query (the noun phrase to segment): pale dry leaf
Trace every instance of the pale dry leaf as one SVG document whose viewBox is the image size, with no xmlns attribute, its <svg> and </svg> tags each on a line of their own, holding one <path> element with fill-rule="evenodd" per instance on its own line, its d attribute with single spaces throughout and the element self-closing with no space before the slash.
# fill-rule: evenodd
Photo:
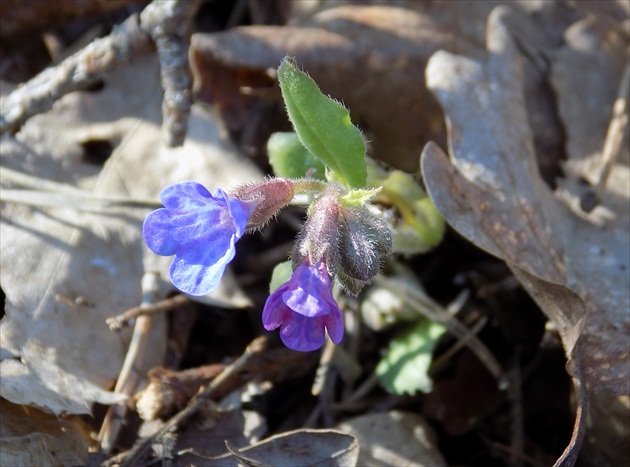
<svg viewBox="0 0 630 467">
<path fill-rule="evenodd" d="M 127 348 L 129 333 L 115 334 L 108 330 L 105 319 L 141 303 L 140 283 L 145 267 L 157 270 L 162 276 L 164 289 L 172 289 L 168 277 L 169 258 L 157 257 L 144 248 L 140 233 L 141 223 L 149 210 L 122 208 L 104 215 L 82 212 L 73 208 L 41 209 L 6 203 L 2 207 L 1 242 L 2 288 L 6 295 L 6 315 L 0 324 L 1 348 L 2 396 L 16 403 L 39 406 L 56 413 L 89 413 L 92 402 L 111 404 L 121 398 L 105 390 L 117 377 Z M 182 148 L 170 149 L 163 147 L 160 130 L 161 100 L 159 66 L 154 58 L 147 57 L 111 73 L 101 93 L 72 93 L 59 100 L 49 113 L 33 117 L 14 138 L 4 137 L 1 143 L 2 163 L 7 167 L 46 179 L 67 183 L 95 193 L 156 200 L 161 189 L 172 183 L 185 180 L 197 180 L 212 189 L 220 185 L 227 188 L 262 176 L 257 169 L 239 156 L 213 114 L 196 107 L 191 118 L 189 139 Z M 223 285 L 213 297 L 216 302 L 238 306 L 248 302 L 238 288 Z M 103 167 L 86 162 L 86 151 L 92 141 L 113 149 L 111 155 Z M 151 344 L 155 364 L 159 364 L 165 343 L 163 316 Z"/>
<path fill-rule="evenodd" d="M 317 429 L 300 429 L 275 435 L 260 442 L 242 449 L 238 449 L 228 445 L 231 455 L 222 456 L 214 459 L 204 465 L 227 467 L 242 465 L 254 466 L 297 465 L 307 467 L 313 466 L 348 467 L 357 465 L 359 446 L 355 437 L 335 430 Z"/>
<path fill-rule="evenodd" d="M 613 105 L 620 89 L 624 68 L 628 66 L 629 38 L 630 31 L 625 31 L 614 21 L 602 17 L 590 16 L 571 25 L 564 33 L 565 45 L 551 53 L 551 81 L 557 98 L 559 111 L 566 137 L 566 148 L 568 157 L 563 168 L 566 175 L 559 183 L 566 199 L 572 200 L 577 209 L 578 202 L 590 185 L 596 185 L 602 169 L 602 151 L 613 112 Z M 614 165 L 609 180 L 608 187 L 598 213 L 593 213 L 601 223 L 610 226 L 611 222 L 621 226 L 629 221 L 618 213 L 624 212 L 629 181 L 628 168 L 630 161 L 630 131 L 627 126 L 623 131 L 626 144 L 621 144 L 618 163 Z M 578 74 L 575 70 L 584 70 Z M 608 214 L 612 210 L 616 215 Z"/>
<path fill-rule="evenodd" d="M 90 442 L 88 429 L 77 419 L 61 419 L 33 408 L 16 405 L 0 398 L 0 410 L 2 414 L 0 418 L 0 466 L 68 466 L 85 465 L 87 461 L 87 455 Z"/>
<path fill-rule="evenodd" d="M 586 331 L 585 336 L 595 339 L 602 348 L 591 348 L 589 354 L 607 353 L 611 367 L 594 364 L 592 370 L 604 378 L 587 377 L 587 386 L 609 388 L 622 392 L 628 389 L 624 350 L 627 342 L 624 332 L 628 330 L 628 254 L 627 229 L 599 228 L 586 220 L 573 215 L 539 178 L 531 144 L 531 137 L 522 96 L 522 75 L 517 52 L 501 22 L 506 10 L 496 10 L 489 25 L 489 57 L 486 63 L 446 53 L 438 53 L 432 58 L 427 72 L 429 84 L 447 112 L 451 131 L 451 157 L 457 171 L 447 168 L 434 147 L 428 149 L 422 165 L 427 169 L 426 181 L 434 200 L 445 207 L 443 213 L 453 225 L 483 248 L 544 281 L 564 287 L 573 292 L 583 301 L 587 311 L 574 310 L 575 315 L 569 315 L 568 310 L 549 313 L 556 324 L 577 324 L 588 316 L 593 323 L 607 321 L 611 326 L 606 333 Z M 438 185 L 434 177 L 447 177 L 450 183 Z M 471 119 L 470 114 L 484 110 L 484 118 Z M 456 219 L 450 210 L 469 211 Z M 592 251 L 597 256 L 597 262 L 583 253 Z M 571 353 L 573 341 L 566 341 L 567 351 Z M 618 218 L 627 217 L 627 212 L 618 212 Z M 448 186 L 454 189 L 446 193 Z"/>
<path fill-rule="evenodd" d="M 421 417 L 415 413 L 399 411 L 364 415 L 348 419 L 336 426 L 341 431 L 357 438 L 360 447 L 358 465 L 366 467 L 401 465 L 410 466 L 446 466 L 446 462 L 437 446 L 435 434 L 429 424 Z"/>
<path fill-rule="evenodd" d="M 578 215 L 586 216 L 580 210 L 580 203 L 597 184 L 604 168 L 605 157 L 611 157 L 614 146 L 608 146 L 610 138 L 619 138 L 615 163 L 608 177 L 605 191 L 598 196 L 599 205 L 586 217 L 597 222 L 607 231 L 625 232 L 630 224 L 628 213 L 628 202 L 630 186 L 630 159 L 629 128 L 621 122 L 617 127 L 616 119 L 623 118 L 619 111 L 619 99 L 625 99 L 625 117 L 627 122 L 628 102 L 627 75 L 625 83 L 623 73 L 628 73 L 629 23 L 625 23 L 625 30 L 608 16 L 592 15 L 568 27 L 564 34 L 564 45 L 551 54 L 551 80 L 556 95 L 565 135 L 568 158 L 564 164 L 565 177 L 560 181 L 558 190 Z M 605 391 L 591 396 L 588 407 L 586 435 L 580 458 L 591 465 L 610 465 L 623 459 L 622 464 L 627 464 L 630 454 L 628 444 L 628 395 L 615 395 Z M 604 261 L 609 255 L 609 245 L 601 244 L 597 235 L 593 235 L 586 247 L 591 254 L 581 258 L 586 261 L 603 254 Z M 595 321 L 585 339 L 597 334 L 610 335 L 609 327 L 615 324 Z M 594 283 L 592 289 L 607 286 L 607 281 L 601 281 L 598 274 L 592 274 L 587 278 Z M 599 365 L 609 365 L 608 354 L 604 354 L 598 359 Z M 621 273 L 619 287 L 623 288 L 627 276 Z M 611 299 L 618 300 L 614 294 Z M 602 143 L 607 138 L 606 146 Z"/>
<path fill-rule="evenodd" d="M 600 156 L 623 71 L 628 62 L 628 38 L 617 23 L 600 17 L 590 16 L 571 25 L 564 33 L 564 45 L 551 52 L 551 82 L 558 100 L 559 111 L 566 133 L 566 148 L 569 158 L 569 176 L 578 178 L 583 174 L 576 170 L 571 170 L 573 164 Z M 628 160 L 629 147 L 625 146 L 625 155 L 622 159 Z"/>
<path fill-rule="evenodd" d="M 226 440 L 238 448 L 257 443 L 267 430 L 265 418 L 257 412 L 233 408 L 224 410 L 216 408 L 218 410 L 202 410 L 185 426 L 179 429 L 177 434 L 176 451 L 182 453 L 177 460 L 183 465 L 194 465 L 200 463 L 204 458 L 217 457 L 222 454 L 229 454 L 225 444 Z"/>
<path fill-rule="evenodd" d="M 440 51 L 432 57 L 427 68 L 427 82 L 445 110 L 449 125 L 449 149 L 452 165 L 436 145 L 427 145 L 422 158 L 422 170 L 430 196 L 450 224 L 476 245 L 505 260 L 560 332 L 573 376 L 580 405 L 573 441 L 558 463 L 573 463 L 582 437 L 586 396 L 583 389 L 609 389 L 616 393 L 627 393 L 630 389 L 628 369 L 630 318 L 629 265 L 629 231 L 614 224 L 605 229 L 573 213 L 541 180 L 536 163 L 523 94 L 523 74 L 520 58 L 506 25 L 512 12 L 501 6 L 492 12 L 488 22 L 487 59 L 477 60 Z M 617 212 L 619 218 L 627 218 L 627 212 Z"/>
</svg>

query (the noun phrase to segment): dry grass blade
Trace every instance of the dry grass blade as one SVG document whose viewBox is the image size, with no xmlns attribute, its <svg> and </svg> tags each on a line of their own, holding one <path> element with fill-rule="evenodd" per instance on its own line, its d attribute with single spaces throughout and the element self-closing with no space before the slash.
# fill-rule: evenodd
<svg viewBox="0 0 630 467">
<path fill-rule="evenodd" d="M 475 333 L 467 328 L 450 313 L 424 295 L 415 290 L 410 287 L 386 278 L 382 276 L 378 276 L 376 282 L 383 284 L 401 296 L 405 302 L 419 313 L 428 319 L 444 325 L 448 331 L 461 340 L 480 360 L 485 365 L 488 370 L 498 381 L 500 387 L 504 387 L 503 374 L 503 370 L 494 356 L 489 350 L 474 334 Z"/>
</svg>

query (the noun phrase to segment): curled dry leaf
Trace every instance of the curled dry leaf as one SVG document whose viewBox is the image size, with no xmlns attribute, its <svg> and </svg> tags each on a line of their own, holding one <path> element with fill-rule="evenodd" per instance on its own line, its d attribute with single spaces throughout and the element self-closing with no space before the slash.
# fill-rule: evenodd
<svg viewBox="0 0 630 467">
<path fill-rule="evenodd" d="M 119 396 L 105 390 L 117 378 L 127 347 L 130 332 L 115 334 L 107 329 L 106 318 L 139 304 L 141 297 L 140 283 L 145 267 L 160 272 L 163 289 L 170 288 L 168 269 L 171 259 L 150 254 L 143 245 L 139 228 L 149 210 L 125 207 L 102 214 L 82 212 L 80 202 L 73 206 L 49 209 L 6 203 L 2 210 L 0 263 L 3 271 L 1 284 L 6 296 L 6 315 L 0 324 L 1 347 L 2 396 L 15 403 L 42 407 L 54 413 L 89 413 L 93 402 L 108 404 L 121 400 Z M 65 183 L 96 194 L 126 196 L 136 199 L 156 199 L 161 189 L 171 183 L 189 179 L 196 180 L 212 189 L 219 185 L 229 187 L 262 176 L 254 166 L 240 158 L 211 114 L 198 108 L 193 110 L 188 141 L 182 148 L 170 149 L 162 144 L 159 125 L 161 102 L 159 67 L 155 58 L 146 57 L 112 73 L 101 93 L 73 93 L 62 98 L 49 113 L 33 117 L 14 138 L 4 137 L 0 145 L 4 166 L 46 179 Z M 153 362 L 147 362 L 148 367 L 159 365 L 164 347 L 164 317 L 158 317 L 151 346 Z M 237 287 L 228 287 L 224 284 L 211 298 L 216 302 L 237 306 L 248 303 Z"/>
<path fill-rule="evenodd" d="M 4 399 L 0 399 L 0 410 L 2 414 L 0 418 L 0 465 L 7 466 L 67 466 L 86 465 L 90 441 L 88 428 L 77 417 L 69 418 L 60 418 L 37 409 L 20 406 L 11 403 Z"/>
<path fill-rule="evenodd" d="M 160 367 L 151 369 L 148 375 L 149 384 L 134 396 L 137 401 L 136 406 L 141 417 L 146 420 L 152 420 L 158 417 L 164 418 L 184 408 L 194 395 L 198 393 L 201 387 L 206 385 L 225 369 L 225 364 L 211 364 L 179 371 L 175 371 Z M 284 348 L 266 349 L 262 354 L 256 354 L 246 363 L 241 371 L 224 381 L 221 387 L 213 392 L 213 399 L 220 400 L 240 388 L 253 381 L 267 381 L 276 382 L 301 376 L 308 372 L 313 370 L 317 362 L 317 355 L 310 353 L 294 352 Z"/>
<path fill-rule="evenodd" d="M 257 443 L 267 430 L 266 422 L 263 416 L 256 412 L 232 407 L 228 409 L 222 408 L 209 401 L 183 426 L 178 428 L 176 438 L 171 445 L 167 446 L 162 442 L 163 438 L 159 437 L 152 446 L 155 453 L 163 459 L 176 459 L 176 465 L 189 465 L 218 466 L 237 465 L 237 463 L 231 464 L 229 460 L 222 458 L 221 455 L 234 459 L 229 453 L 226 447 L 226 441 L 239 448 Z M 140 430 L 140 436 L 144 438 L 154 434 L 162 425 L 161 421 L 144 422 Z M 215 462 L 211 459 L 220 457 L 223 461 Z"/>
<path fill-rule="evenodd" d="M 557 97 L 560 116 L 564 127 L 568 159 L 564 165 L 566 176 L 560 183 L 567 196 L 581 197 L 586 187 L 584 180 L 593 185 L 597 183 L 601 170 L 602 151 L 613 112 L 613 106 L 621 86 L 629 86 L 621 82 L 624 68 L 628 66 L 628 37 L 615 22 L 600 17 L 590 16 L 571 25 L 564 33 L 565 45 L 551 53 L 551 82 Z M 628 169 L 617 163 L 613 168 L 604 207 L 618 212 L 624 209 L 623 189 L 627 183 L 623 178 Z M 630 144 L 621 145 L 618 161 L 627 166 L 630 161 Z M 619 224 L 626 219 L 618 215 L 612 219 L 608 218 L 605 222 Z M 628 142 L 629 130 L 625 124 L 622 132 Z M 584 70 L 578 74 L 574 70 Z"/>
<path fill-rule="evenodd" d="M 437 447 L 435 434 L 429 424 L 421 417 L 415 413 L 398 411 L 392 411 L 386 413 L 372 414 L 360 416 L 346 420 L 338 426 L 339 430 L 356 437 L 360 446 L 358 465 L 363 466 L 391 466 L 395 465 L 414 466 L 445 466 L 446 462 Z"/>
<path fill-rule="evenodd" d="M 523 75 L 519 54 L 505 24 L 509 22 L 511 10 L 499 6 L 489 17 L 487 39 L 488 56 L 481 61 L 440 51 L 432 57 L 427 68 L 427 83 L 442 105 L 448 118 L 451 162 L 435 144 L 426 145 L 422 158 L 422 170 L 430 196 L 442 214 L 453 227 L 478 246 L 505 261 L 557 328 L 562 339 L 576 390 L 578 411 L 574 434 L 570 445 L 558 461 L 558 465 L 569 465 L 574 462 L 583 436 L 587 390 L 608 389 L 618 394 L 630 392 L 629 358 L 630 307 L 629 276 L 630 241 L 628 229 L 615 222 L 601 227 L 583 216 L 578 216 L 542 182 L 537 167 L 523 94 Z M 627 210 L 612 213 L 620 220 L 629 218 Z"/>
<path fill-rule="evenodd" d="M 551 81 L 554 88 L 565 133 L 568 158 L 564 164 L 565 178 L 559 182 L 559 191 L 578 214 L 582 214 L 578 206 L 593 194 L 598 204 L 588 217 L 595 220 L 608 231 L 626 232 L 630 221 L 627 214 L 630 153 L 628 119 L 628 74 L 630 70 L 627 59 L 629 23 L 625 23 L 625 32 L 609 17 L 592 15 L 568 27 L 564 34 L 564 45 L 551 54 Z M 628 433 L 628 395 L 616 395 L 606 391 L 591 395 L 589 401 L 586 436 L 580 458 L 591 465 L 626 464 L 630 461 L 630 452 L 627 445 Z M 597 186 L 606 172 L 606 164 L 614 160 L 605 182 L 606 191 Z M 574 70 L 584 70 L 578 74 Z"/>
<path fill-rule="evenodd" d="M 316 429 L 300 429 L 273 436 L 258 443 L 242 449 L 238 449 L 226 443 L 231 455 L 216 458 L 209 462 L 208 466 L 235 466 L 244 464 L 248 466 L 275 465 L 297 465 L 306 467 L 323 465 L 330 466 L 348 467 L 357 465 L 359 446 L 355 437 L 334 430 Z"/>
</svg>

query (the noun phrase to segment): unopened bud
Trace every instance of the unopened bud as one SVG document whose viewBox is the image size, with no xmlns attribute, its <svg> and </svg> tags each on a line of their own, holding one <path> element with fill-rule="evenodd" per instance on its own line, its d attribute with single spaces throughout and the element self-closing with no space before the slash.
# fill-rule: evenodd
<svg viewBox="0 0 630 467">
<path fill-rule="evenodd" d="M 290 180 L 279 177 L 265 180 L 261 182 L 249 183 L 238 188 L 230 195 L 242 201 L 255 204 L 254 210 L 247 224 L 247 229 L 255 229 L 263 226 L 278 213 L 278 211 L 290 203 L 294 195 L 294 189 L 293 184 Z"/>
<path fill-rule="evenodd" d="M 339 217 L 339 234 L 338 251 L 339 257 L 337 274 L 341 284 L 348 292 L 357 295 L 365 284 L 369 283 L 381 269 L 385 258 L 391 253 L 392 245 L 391 227 L 388 223 L 372 214 L 364 208 L 343 208 Z"/>
<path fill-rule="evenodd" d="M 333 274 L 337 260 L 337 245 L 339 233 L 339 205 L 336 193 L 329 192 L 323 195 L 313 206 L 309 216 L 304 225 L 295 244 L 292 256 L 294 268 L 306 260 L 310 264 L 316 264 L 322 260 L 327 265 L 329 273 Z"/>
</svg>

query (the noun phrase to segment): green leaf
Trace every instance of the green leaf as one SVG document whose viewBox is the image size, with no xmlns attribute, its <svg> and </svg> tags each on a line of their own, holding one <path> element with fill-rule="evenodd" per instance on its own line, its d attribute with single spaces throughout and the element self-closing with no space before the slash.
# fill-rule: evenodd
<svg viewBox="0 0 630 467">
<path fill-rule="evenodd" d="M 274 172 L 277 176 L 294 179 L 304 177 L 311 170 L 309 174 L 310 178 L 326 181 L 324 164 L 311 153 L 300 141 L 296 133 L 292 132 L 276 132 L 271 135 L 267 143 L 267 149 L 269 160 Z"/>
<path fill-rule="evenodd" d="M 297 69 L 294 59 L 286 57 L 282 62 L 278 70 L 278 78 L 289 118 L 302 144 L 351 188 L 363 188 L 366 184 L 367 173 L 365 159 L 365 142 L 359 129 L 352 124 L 348 111 L 342 104 L 322 94 L 318 86 L 308 75 Z"/>
<path fill-rule="evenodd" d="M 395 206 L 401 220 L 394 225 L 393 237 L 393 251 L 397 253 L 411 254 L 424 253 L 439 244 L 443 237 L 446 226 L 445 221 L 429 197 L 413 176 L 405 172 L 398 170 L 387 172 L 378 167 L 374 161 L 368 158 L 368 186 L 383 186 L 377 198 L 389 205 Z"/>
<path fill-rule="evenodd" d="M 403 331 L 393 339 L 386 354 L 377 366 L 376 373 L 383 387 L 390 392 L 401 395 L 406 393 L 414 395 L 417 391 L 428 392 L 432 389 L 432 381 L 429 376 L 428 372 L 432 359 L 432 352 L 437 341 L 447 329 L 443 325 L 424 319 L 422 319 Z"/>
</svg>

